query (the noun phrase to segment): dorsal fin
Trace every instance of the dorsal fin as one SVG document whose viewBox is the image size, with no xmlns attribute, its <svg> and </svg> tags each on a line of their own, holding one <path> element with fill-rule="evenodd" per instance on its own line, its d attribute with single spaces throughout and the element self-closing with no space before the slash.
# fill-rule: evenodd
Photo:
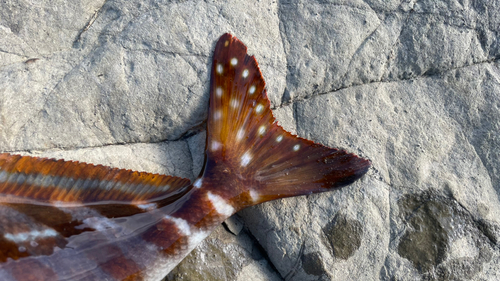
<svg viewBox="0 0 500 281">
<path fill-rule="evenodd" d="M 361 177 L 369 168 L 370 162 L 346 151 L 330 148 L 293 135 L 278 125 L 271 111 L 264 80 L 254 56 L 247 56 L 247 48 L 241 41 L 229 34 L 224 34 L 216 45 L 213 60 L 210 89 L 210 106 L 208 120 L 206 151 L 205 176 L 214 174 L 213 169 L 220 170 L 216 166 L 223 166 L 223 170 L 234 174 L 242 186 L 233 186 L 238 189 L 245 189 L 249 198 L 240 198 L 239 208 L 278 198 L 321 192 L 346 185 Z"/>
<path fill-rule="evenodd" d="M 81 274 L 88 280 L 102 280 L 112 278 L 119 280 L 145 270 L 150 261 L 141 259 L 133 260 L 134 256 L 142 254 L 149 258 L 154 258 L 159 252 L 150 246 L 142 237 L 148 228 L 152 228 L 164 216 L 177 208 L 178 199 L 193 189 L 188 179 L 107 167 L 78 162 L 14 155 L 3 153 L 0 157 L 0 275 L 2 280 L 76 280 L 76 275 Z M 94 275 L 104 271 L 103 276 Z M 132 252 L 131 256 L 126 253 Z"/>
<path fill-rule="evenodd" d="M 68 161 L 34 157 L 14 155 L 3 153 L 0 157 L 0 203 L 17 203 L 56 204 L 60 206 L 103 204 L 145 204 L 165 198 L 177 193 L 180 188 L 189 186 L 190 180 L 169 176 L 134 171 L 84 163 L 75 161 Z"/>
<path fill-rule="evenodd" d="M 117 169 L 76 162 L 0 154 L 0 280 L 140 280 L 144 277 L 161 278 L 221 222 L 237 210 L 262 202 L 278 198 L 325 191 L 348 184 L 362 176 L 370 166 L 370 162 L 342 150 L 332 149 L 292 135 L 277 125 L 271 111 L 264 80 L 254 57 L 248 57 L 246 47 L 235 37 L 225 33 L 217 43 L 211 77 L 210 102 L 205 162 L 202 174 L 192 185 L 185 179 Z"/>
</svg>

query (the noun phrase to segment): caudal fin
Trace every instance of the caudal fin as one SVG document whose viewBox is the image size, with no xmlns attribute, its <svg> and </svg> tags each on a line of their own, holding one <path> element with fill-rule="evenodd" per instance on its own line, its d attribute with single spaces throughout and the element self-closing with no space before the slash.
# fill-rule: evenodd
<svg viewBox="0 0 500 281">
<path fill-rule="evenodd" d="M 370 166 L 370 161 L 345 151 L 327 147 L 293 135 L 278 125 L 271 111 L 264 80 L 255 58 L 247 55 L 247 48 L 241 41 L 229 34 L 224 34 L 219 40 L 215 49 L 212 68 L 206 150 L 205 177 L 218 177 L 218 188 L 224 189 L 227 198 L 237 198 L 235 203 L 243 207 L 279 198 L 321 192 L 348 185 L 365 174 Z"/>
</svg>

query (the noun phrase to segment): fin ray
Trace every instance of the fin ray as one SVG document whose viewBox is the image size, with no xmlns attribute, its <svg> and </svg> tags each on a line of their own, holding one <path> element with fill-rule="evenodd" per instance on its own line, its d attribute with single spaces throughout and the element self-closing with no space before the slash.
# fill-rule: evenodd
<svg viewBox="0 0 500 281">
<path fill-rule="evenodd" d="M 331 190 L 351 183 L 365 174 L 370 166 L 370 161 L 342 150 L 327 147 L 293 135 L 278 125 L 272 113 L 263 77 L 255 57 L 247 55 L 247 48 L 241 41 L 229 34 L 224 34 L 217 43 L 214 54 L 210 88 L 211 92 L 207 130 L 206 161 L 224 162 L 230 170 L 237 173 L 247 187 L 251 187 L 253 194 L 259 194 L 259 200 L 253 200 L 253 204 L 278 198 Z"/>
<path fill-rule="evenodd" d="M 179 192 L 180 189 L 187 187 L 191 183 L 188 179 L 108 167 L 78 162 L 14 155 L 3 153 L 0 157 L 0 203 L 10 203 L 35 202 L 39 204 L 49 204 L 55 202 L 59 205 L 83 204 L 118 203 L 144 203 L 161 198 L 166 198 Z"/>
<path fill-rule="evenodd" d="M 138 280 L 159 264 L 163 270 L 168 270 L 224 219 L 239 209 L 262 202 L 283 197 L 322 192 L 348 184 L 362 176 L 370 166 L 370 162 L 346 151 L 326 147 L 290 134 L 278 126 L 271 110 L 263 76 L 254 57 L 248 55 L 246 46 L 230 34 L 225 34 L 219 39 L 214 53 L 210 87 L 210 104 L 207 125 L 206 157 L 201 177 L 192 186 L 186 179 L 76 162 L 5 154 L 0 154 L 0 274 L 14 280 L 23 280 L 27 278 L 53 280 L 72 280 L 77 278 L 93 280 Z"/>
<path fill-rule="evenodd" d="M 2 153 L 0 160 L 0 270 L 10 268 L 10 273 L 15 272 L 16 264 L 27 264 L 44 260 L 53 262 L 72 250 L 80 258 L 92 259 L 87 253 L 98 257 L 102 249 L 99 245 L 106 247 L 129 242 L 119 241 L 111 236 L 103 236 L 106 232 L 127 233 L 143 229 L 143 225 L 149 227 L 159 219 L 158 215 L 153 215 L 160 207 L 164 213 L 175 209 L 174 202 L 190 190 L 190 181 L 187 179 L 89 164 L 78 162 L 14 155 Z M 111 256 L 106 258 L 106 264 L 123 257 L 121 251 L 115 251 Z M 51 279 L 54 272 L 49 270 L 43 277 Z M 81 251 L 76 251 L 75 246 L 83 247 Z M 85 250 L 86 245 L 92 245 L 91 249 Z M 126 239 L 139 239 L 133 235 Z M 22 258 L 22 263 L 12 262 Z M 104 269 L 105 264 L 98 264 Z M 139 216 L 141 219 L 130 219 Z M 56 248 L 60 251 L 56 256 Z M 57 269 L 58 274 L 63 270 Z M 116 272 L 111 268 L 111 273 Z"/>
</svg>

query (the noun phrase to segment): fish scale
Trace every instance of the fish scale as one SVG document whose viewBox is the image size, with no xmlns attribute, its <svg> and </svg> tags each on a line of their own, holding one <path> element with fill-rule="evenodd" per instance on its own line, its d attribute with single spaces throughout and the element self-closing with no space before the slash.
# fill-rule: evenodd
<svg viewBox="0 0 500 281">
<path fill-rule="evenodd" d="M 360 178 L 370 168 L 370 161 L 342 150 L 327 147 L 293 135 L 279 126 L 271 111 L 263 76 L 254 57 L 248 56 L 246 46 L 234 36 L 224 33 L 215 46 L 211 75 L 210 93 L 204 166 L 200 175 L 192 185 L 187 179 L 76 162 L 6 154 L 0 154 L 0 279 L 17 281 L 26 280 L 160 280 L 223 221 L 241 209 L 274 199 L 328 191 L 347 185 Z"/>
</svg>

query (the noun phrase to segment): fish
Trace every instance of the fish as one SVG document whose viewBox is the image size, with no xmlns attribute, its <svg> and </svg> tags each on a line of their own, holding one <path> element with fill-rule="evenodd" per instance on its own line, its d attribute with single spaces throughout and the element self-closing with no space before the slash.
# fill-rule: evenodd
<svg viewBox="0 0 500 281">
<path fill-rule="evenodd" d="M 247 207 L 276 199 L 335 190 L 352 183 L 363 176 L 371 166 L 371 161 L 341 149 L 330 148 L 287 132 L 279 125 L 273 115 L 264 80 L 255 57 L 247 55 L 247 46 L 227 32 L 216 43 L 210 77 L 210 92 L 204 165 L 199 177 L 192 182 L 188 179 L 77 162 L 17 155 L 6 153 L 0 154 L 0 280 L 161 280 L 194 248 L 228 217 Z"/>
</svg>

